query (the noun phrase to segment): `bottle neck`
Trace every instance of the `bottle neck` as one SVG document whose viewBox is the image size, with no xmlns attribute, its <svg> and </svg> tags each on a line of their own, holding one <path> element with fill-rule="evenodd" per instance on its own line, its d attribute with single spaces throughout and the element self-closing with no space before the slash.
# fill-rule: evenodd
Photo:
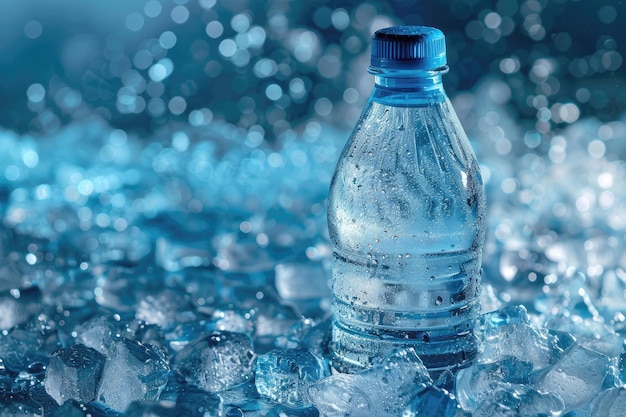
<svg viewBox="0 0 626 417">
<path fill-rule="evenodd" d="M 448 71 L 448 67 L 446 66 L 440 69 L 432 71 L 416 70 L 388 70 L 372 67 L 369 68 L 369 72 L 375 76 L 375 87 L 371 97 L 372 100 L 388 105 L 405 107 L 422 106 L 445 101 L 447 97 L 443 88 L 442 77 Z"/>
</svg>

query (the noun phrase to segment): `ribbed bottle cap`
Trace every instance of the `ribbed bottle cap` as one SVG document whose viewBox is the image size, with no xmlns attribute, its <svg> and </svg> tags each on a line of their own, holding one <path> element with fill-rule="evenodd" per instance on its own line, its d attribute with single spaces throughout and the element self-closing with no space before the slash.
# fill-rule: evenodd
<svg viewBox="0 0 626 417">
<path fill-rule="evenodd" d="M 372 37 L 371 52 L 371 69 L 399 69 L 434 70 L 446 65 L 446 53 L 445 36 L 439 29 L 423 26 L 396 26 L 377 30 Z"/>
</svg>

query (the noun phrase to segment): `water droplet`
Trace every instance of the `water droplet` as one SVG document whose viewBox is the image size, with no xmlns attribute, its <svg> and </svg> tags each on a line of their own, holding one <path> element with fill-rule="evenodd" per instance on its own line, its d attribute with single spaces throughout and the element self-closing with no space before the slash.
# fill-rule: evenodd
<svg viewBox="0 0 626 417">
<path fill-rule="evenodd" d="M 437 296 L 436 300 L 435 301 L 436 305 L 441 305 L 443 301 L 443 298 L 441 296 Z"/>
</svg>

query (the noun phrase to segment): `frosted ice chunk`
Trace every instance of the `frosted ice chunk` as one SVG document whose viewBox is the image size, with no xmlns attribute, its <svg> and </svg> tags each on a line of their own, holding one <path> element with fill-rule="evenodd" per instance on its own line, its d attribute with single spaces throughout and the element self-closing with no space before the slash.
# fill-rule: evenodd
<svg viewBox="0 0 626 417">
<path fill-rule="evenodd" d="M 623 350 L 623 337 L 621 337 L 611 328 L 603 323 L 600 318 L 583 318 L 577 315 L 564 314 L 561 316 L 554 316 L 549 319 L 546 324 L 548 328 L 570 333 L 574 336 L 579 344 L 603 354 L 611 358 L 618 356 Z"/>
<path fill-rule="evenodd" d="M 493 395 L 497 390 L 514 391 L 525 391 L 526 387 L 530 382 L 530 377 L 533 367 L 531 362 L 523 361 L 513 356 L 505 356 L 496 361 L 488 363 L 477 363 L 467 368 L 462 369 L 457 373 L 456 386 L 456 396 L 459 403 L 463 408 L 470 411 L 476 409 L 480 403 L 486 400 L 489 402 L 489 397 Z"/>
<path fill-rule="evenodd" d="M 119 337 L 123 327 L 120 322 L 106 316 L 99 316 L 83 324 L 76 329 L 77 335 L 77 341 L 105 355 L 115 339 Z"/>
<path fill-rule="evenodd" d="M 456 416 L 457 408 L 457 403 L 453 396 L 445 390 L 432 386 L 420 392 L 411 400 L 407 408 L 402 415 L 404 417 L 452 417 Z"/>
<path fill-rule="evenodd" d="M 358 374 L 335 374 L 320 381 L 309 388 L 309 396 L 322 415 L 326 417 L 364 417 L 368 416 L 387 417 L 396 417 L 400 415 L 414 396 L 432 383 L 429 373 L 413 349 L 399 351 L 385 359 L 381 363 Z"/>
<path fill-rule="evenodd" d="M 179 291 L 167 288 L 159 291 L 147 294 L 139 301 L 136 310 L 136 317 L 144 321 L 149 324 L 156 324 L 166 329 L 174 327 L 177 323 L 183 323 L 193 321 L 196 317 L 194 310 L 189 297 L 184 291 Z"/>
<path fill-rule="evenodd" d="M 520 398 L 513 392 L 503 389 L 499 389 L 489 394 L 472 413 L 472 417 L 519 417 L 517 410 L 520 400 Z"/>
<path fill-rule="evenodd" d="M 303 347 L 320 356 L 323 357 L 330 353 L 330 349 L 331 331 L 330 326 L 332 322 L 332 317 L 318 322 L 309 318 L 304 318 L 292 326 L 286 334 L 277 337 L 275 344 L 281 348 L 292 348 Z"/>
<path fill-rule="evenodd" d="M 606 356 L 579 345 L 574 345 L 558 363 L 539 376 L 535 385 L 538 390 L 557 395 L 563 400 L 566 411 L 580 407 L 586 403 L 601 390 L 604 381 L 609 369 L 609 361 Z"/>
<path fill-rule="evenodd" d="M 613 417 L 623 417 L 626 413 L 626 387 L 614 387 L 602 392 L 592 400 L 590 409 L 592 416 Z"/>
<path fill-rule="evenodd" d="M 107 353 L 108 358 L 105 364 L 102 379 L 102 383 L 98 392 L 98 400 L 117 410 L 124 411 L 131 402 L 139 400 L 156 400 L 167 383 L 169 368 L 164 353 L 159 349 L 151 345 L 130 340 L 125 338 L 114 341 Z"/>
<path fill-rule="evenodd" d="M 483 314 L 480 317 L 480 322 L 486 329 L 493 330 L 505 325 L 518 324 L 522 323 L 526 324 L 530 324 L 530 319 L 526 307 L 522 305 L 515 305 Z"/>
<path fill-rule="evenodd" d="M 558 396 L 552 393 L 544 392 L 531 389 L 525 393 L 519 406 L 519 412 L 523 415 L 550 415 L 548 416 L 559 415 L 564 410 L 565 406 L 562 399 Z"/>
<path fill-rule="evenodd" d="M 254 329 L 254 322 L 250 319 L 255 316 L 249 311 L 237 311 L 230 309 L 215 309 L 211 317 L 214 321 L 213 326 L 216 331 L 226 331 L 249 334 L 252 334 Z"/>
<path fill-rule="evenodd" d="M 177 353 L 174 359 L 174 367 L 188 382 L 210 392 L 218 392 L 226 390 L 251 379 L 253 375 L 253 358 L 254 354 L 250 337 L 244 334 L 231 332 L 217 332 L 189 344 Z"/>
<path fill-rule="evenodd" d="M 493 361 L 505 356 L 513 356 L 521 360 L 531 362 L 534 370 L 543 369 L 557 362 L 564 354 L 563 345 L 568 345 L 567 340 L 559 337 L 545 328 L 531 325 L 525 308 L 521 306 L 496 311 L 482 316 L 482 325 L 477 332 L 477 338 L 483 342 L 483 350 L 481 354 L 481 361 Z M 574 343 L 572 338 L 568 343 Z"/>
<path fill-rule="evenodd" d="M 256 363 L 255 382 L 257 390 L 260 394 L 288 407 L 303 407 L 311 404 L 307 392 L 311 384 L 329 375 L 329 370 L 322 359 L 305 349 L 277 349 L 258 357 Z"/>
<path fill-rule="evenodd" d="M 309 392 L 309 396 L 322 415 L 326 417 L 363 417 L 376 415 L 375 412 L 377 404 L 375 398 L 370 398 L 370 393 L 367 388 L 361 385 L 362 381 L 361 375 L 341 374 L 337 374 L 329 377 L 310 387 Z M 389 414 L 381 414 L 385 416 Z"/>
<path fill-rule="evenodd" d="M 226 413 L 228 415 L 231 411 L 238 415 L 235 411 L 240 410 L 243 415 L 257 415 L 264 416 L 263 410 L 267 411 L 276 405 L 274 402 L 259 395 L 252 379 L 244 383 L 235 386 L 228 390 L 215 394 L 220 398 L 221 406 L 220 410 L 232 410 Z"/>
<path fill-rule="evenodd" d="M 46 372 L 44 384 L 47 393 L 61 406 L 67 399 L 74 399 L 81 402 L 86 403 L 95 399 L 105 363 L 105 357 L 97 351 L 82 344 L 78 344 L 55 351 L 51 357 Z"/>
</svg>

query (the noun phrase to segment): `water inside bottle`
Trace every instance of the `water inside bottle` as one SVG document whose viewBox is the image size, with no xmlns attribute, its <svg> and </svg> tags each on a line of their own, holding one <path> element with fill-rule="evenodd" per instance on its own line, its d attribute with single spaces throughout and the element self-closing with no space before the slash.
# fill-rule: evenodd
<svg viewBox="0 0 626 417">
<path fill-rule="evenodd" d="M 336 366 L 345 370 L 355 370 L 369 365 L 398 348 L 413 347 L 430 370 L 469 364 L 475 355 L 473 322 L 480 310 L 478 299 L 480 287 L 481 247 L 484 237 L 484 219 L 485 203 L 478 165 L 465 135 L 446 98 L 437 103 L 411 107 L 390 106 L 374 101 L 370 102 L 344 151 L 331 186 L 329 209 L 330 235 L 334 245 L 333 284 L 335 322 L 333 333 Z"/>
</svg>

